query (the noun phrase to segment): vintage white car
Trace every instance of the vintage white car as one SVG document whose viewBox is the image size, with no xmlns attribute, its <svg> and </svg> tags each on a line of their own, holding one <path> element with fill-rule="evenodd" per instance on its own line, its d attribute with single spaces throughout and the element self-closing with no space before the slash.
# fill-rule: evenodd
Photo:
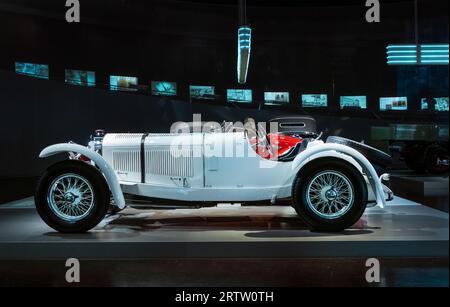
<svg viewBox="0 0 450 307">
<path fill-rule="evenodd" d="M 382 164 L 391 159 L 388 155 L 364 144 L 337 137 L 328 138 L 327 142 L 322 141 L 316 131 L 314 119 L 306 117 L 272 119 L 270 123 L 278 132 L 266 133 L 264 127 L 249 117 L 242 126 L 230 123 L 216 124 L 191 123 L 177 126 L 185 128 L 181 132 L 165 134 L 106 134 L 98 130 L 87 147 L 71 143 L 58 144 L 47 147 L 40 154 L 41 159 L 60 153 L 69 153 L 69 159 L 55 164 L 47 169 L 41 178 L 36 189 L 35 201 L 38 212 L 44 221 L 55 230 L 68 233 L 88 231 L 100 223 L 108 212 L 118 212 L 130 204 L 181 206 L 209 206 L 222 203 L 261 204 L 282 204 L 288 202 L 311 229 L 318 231 L 341 231 L 350 227 L 358 221 L 368 206 L 386 206 L 386 201 L 393 200 L 393 194 L 381 181 L 390 179 L 387 174 L 379 175 L 370 160 Z"/>
</svg>

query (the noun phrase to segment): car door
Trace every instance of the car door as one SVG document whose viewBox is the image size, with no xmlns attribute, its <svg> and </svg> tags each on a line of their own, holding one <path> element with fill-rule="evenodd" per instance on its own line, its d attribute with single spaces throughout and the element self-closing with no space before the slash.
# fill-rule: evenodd
<svg viewBox="0 0 450 307">
<path fill-rule="evenodd" d="M 205 134 L 204 145 L 205 177 L 205 187 L 215 189 L 226 189 L 237 190 L 241 189 L 254 190 L 269 188 L 276 188 L 283 185 L 290 169 L 290 163 L 283 163 L 275 161 L 266 160 L 257 155 L 250 145 L 247 137 L 244 132 L 235 133 Z"/>
</svg>

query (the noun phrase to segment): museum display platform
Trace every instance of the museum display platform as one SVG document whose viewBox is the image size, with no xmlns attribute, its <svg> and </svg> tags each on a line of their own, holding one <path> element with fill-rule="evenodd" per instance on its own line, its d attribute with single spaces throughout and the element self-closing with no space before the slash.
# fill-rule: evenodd
<svg viewBox="0 0 450 307">
<path fill-rule="evenodd" d="M 407 170 L 405 171 L 393 171 L 391 176 L 390 185 L 393 190 L 396 191 L 396 195 L 434 208 L 449 213 L 449 179 L 448 174 L 442 175 L 421 175 Z"/>
<path fill-rule="evenodd" d="M 309 231 L 290 207 L 245 207 L 226 205 L 212 208 L 168 210 L 140 210 L 128 208 L 117 215 L 106 219 L 96 228 L 87 234 L 61 234 L 47 227 L 36 213 L 32 197 L 0 206 L 0 260 L 15 260 L 66 259 L 72 257 L 83 259 L 145 259 L 168 258 L 304 258 L 339 257 L 448 258 L 448 247 L 449 227 L 448 214 L 398 197 L 385 209 L 375 208 L 368 209 L 363 217 L 353 228 L 341 233 L 317 233 Z"/>
</svg>

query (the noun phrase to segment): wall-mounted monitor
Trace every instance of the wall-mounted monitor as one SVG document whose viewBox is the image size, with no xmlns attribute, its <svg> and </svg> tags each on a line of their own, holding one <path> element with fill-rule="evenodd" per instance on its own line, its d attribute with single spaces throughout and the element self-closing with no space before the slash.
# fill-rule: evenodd
<svg viewBox="0 0 450 307">
<path fill-rule="evenodd" d="M 443 97 L 439 98 L 433 98 L 431 102 L 429 98 L 423 98 L 421 101 L 422 110 L 432 110 L 440 112 L 448 112 L 449 110 L 449 97 Z"/>
<path fill-rule="evenodd" d="M 365 96 L 341 96 L 340 99 L 340 109 L 367 109 L 367 97 Z"/>
<path fill-rule="evenodd" d="M 210 100 L 214 100 L 215 98 L 215 87 L 213 86 L 199 86 L 191 85 L 190 88 L 190 97 L 193 99 Z"/>
<path fill-rule="evenodd" d="M 110 89 L 116 91 L 136 91 L 138 90 L 137 85 L 138 87 L 138 78 L 136 77 L 120 76 L 110 76 Z"/>
<path fill-rule="evenodd" d="M 15 62 L 15 72 L 19 74 L 30 76 L 43 79 L 49 79 L 49 66 L 45 64 L 39 64 L 20 62 Z"/>
<path fill-rule="evenodd" d="M 251 104 L 252 102 L 252 90 L 244 89 L 228 89 L 227 92 L 227 101 L 229 102 L 244 103 Z"/>
<path fill-rule="evenodd" d="M 384 97 L 380 98 L 380 111 L 405 111 L 409 108 L 408 107 L 407 97 Z"/>
<path fill-rule="evenodd" d="M 328 96 L 325 94 L 306 94 L 302 95 L 302 107 L 309 108 L 326 108 L 328 105 Z"/>
<path fill-rule="evenodd" d="M 66 69 L 65 72 L 65 82 L 70 84 L 84 86 L 95 86 L 96 83 L 95 78 L 95 72 L 91 71 L 76 70 Z"/>
<path fill-rule="evenodd" d="M 175 82 L 159 81 L 152 81 L 151 84 L 151 89 L 152 95 L 159 96 L 176 96 L 177 94 L 177 85 Z"/>
<path fill-rule="evenodd" d="M 265 92 L 264 95 L 264 100 L 266 105 L 288 105 L 290 102 L 289 92 Z"/>
</svg>

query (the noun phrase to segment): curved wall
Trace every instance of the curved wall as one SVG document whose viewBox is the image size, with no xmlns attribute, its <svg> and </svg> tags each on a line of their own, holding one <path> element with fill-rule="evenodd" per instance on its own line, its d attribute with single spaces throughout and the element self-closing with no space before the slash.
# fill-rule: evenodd
<svg viewBox="0 0 450 307">
<path fill-rule="evenodd" d="M 36 79 L 0 71 L 0 177 L 30 177 L 39 175 L 52 160 L 41 160 L 37 158 L 40 151 L 46 146 L 60 142 L 73 141 L 85 145 L 89 137 L 95 129 L 101 128 L 111 132 L 168 132 L 172 123 L 178 121 L 192 121 L 193 113 L 201 114 L 204 121 L 242 121 L 248 116 L 253 116 L 259 121 L 267 121 L 281 115 L 293 115 L 298 114 L 275 110 L 259 110 L 252 108 L 239 108 L 235 106 L 222 106 L 200 103 L 191 103 L 181 100 L 160 98 L 129 93 L 113 92 L 106 90 L 68 85 L 61 82 Z M 448 122 L 448 113 L 440 118 L 419 116 L 405 116 L 401 118 L 381 117 L 369 114 L 349 116 L 343 116 L 328 114 L 315 114 L 319 129 L 327 135 L 339 135 L 369 142 L 371 126 L 382 126 L 391 123 L 432 123 L 437 121 Z"/>
</svg>

